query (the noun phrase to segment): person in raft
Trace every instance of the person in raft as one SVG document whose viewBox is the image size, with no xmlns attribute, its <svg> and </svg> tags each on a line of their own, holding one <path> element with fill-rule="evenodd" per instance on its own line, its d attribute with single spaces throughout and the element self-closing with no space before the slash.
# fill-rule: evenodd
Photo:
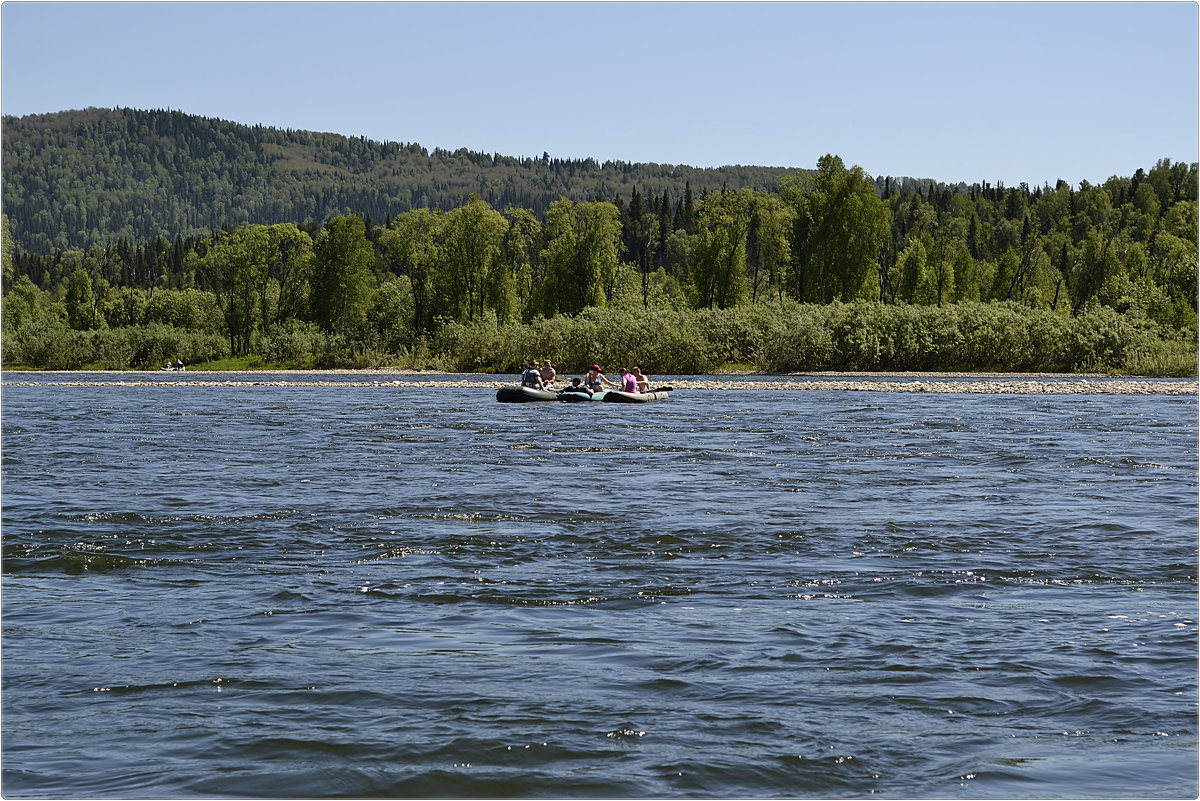
<svg viewBox="0 0 1200 801">
<path fill-rule="evenodd" d="M 581 379 L 576 377 L 571 379 L 571 385 L 563 390 L 563 392 L 569 392 L 590 395 L 592 394 L 591 390 L 582 384 Z"/>
<path fill-rule="evenodd" d="M 612 387 L 619 387 L 620 385 L 604 376 L 598 364 L 593 364 L 590 370 L 585 377 L 585 384 L 589 390 L 593 392 L 602 391 L 606 385 Z"/>
<path fill-rule="evenodd" d="M 622 391 L 629 393 L 638 393 L 638 388 L 636 376 L 626 368 L 622 368 L 621 373 L 622 377 L 621 381 L 622 387 Z"/>
<path fill-rule="evenodd" d="M 631 373 L 635 376 L 637 387 L 639 392 L 649 392 L 649 383 L 648 378 L 642 372 L 640 366 L 633 366 Z"/>
<path fill-rule="evenodd" d="M 532 360 L 529 365 L 522 375 L 521 383 L 522 387 L 526 387 L 542 391 L 543 387 L 542 379 L 537 360 Z"/>
<path fill-rule="evenodd" d="M 540 373 L 544 389 L 553 391 L 556 378 L 556 372 L 549 359 L 544 359 L 540 368 Z"/>
</svg>

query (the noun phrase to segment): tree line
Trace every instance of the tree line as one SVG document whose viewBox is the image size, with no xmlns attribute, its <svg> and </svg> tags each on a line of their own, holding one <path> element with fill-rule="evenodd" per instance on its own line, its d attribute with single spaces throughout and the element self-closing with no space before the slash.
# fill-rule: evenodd
<svg viewBox="0 0 1200 801">
<path fill-rule="evenodd" d="M 529 329 L 545 320 L 575 320 L 597 313 L 656 315 L 682 332 L 690 323 L 662 311 L 704 313 L 736 319 L 748 308 L 799 325 L 796 308 L 819 320 L 832 305 L 869 308 L 870 319 L 899 321 L 892 307 L 944 309 L 920 320 L 946 331 L 914 335 L 967 341 L 947 328 L 967 308 L 995 306 L 1017 310 L 1018 319 L 1072 326 L 1113 314 L 1138 343 L 1102 360 L 1112 369 L 1128 369 L 1127 353 L 1172 352 L 1170 372 L 1196 372 L 1198 167 L 1162 160 L 1149 170 L 1099 184 L 966 188 L 885 186 L 829 154 L 811 171 L 785 177 L 773 189 L 730 188 L 693 194 L 633 190 L 630 201 L 558 199 L 541 216 L 515 205 L 498 210 L 477 194 L 453 209 L 416 208 L 376 225 L 360 214 L 338 214 L 318 223 L 229 225 L 213 234 L 36 254 L 16 250 L 4 219 L 4 364 L 41 364 L 49 330 L 88 332 L 122 329 L 173 331 L 191 361 L 255 355 L 295 366 L 457 359 L 436 347 L 449 341 L 447 332 Z M 965 361 L 939 345 L 943 367 L 1037 362 L 1015 353 Z M 1056 351 L 1046 369 L 1077 369 L 1100 358 L 1088 350 Z M 87 343 L 112 342 L 113 334 L 75 336 L 78 366 L 126 357 L 89 358 Z M 846 338 L 822 363 L 846 361 Z M 475 369 L 508 369 L 499 361 L 473 364 Z M 128 356 L 131 365 L 154 366 L 147 356 Z M 752 348 L 740 356 L 760 363 Z M 603 350 L 599 339 L 582 351 Z"/>
</svg>

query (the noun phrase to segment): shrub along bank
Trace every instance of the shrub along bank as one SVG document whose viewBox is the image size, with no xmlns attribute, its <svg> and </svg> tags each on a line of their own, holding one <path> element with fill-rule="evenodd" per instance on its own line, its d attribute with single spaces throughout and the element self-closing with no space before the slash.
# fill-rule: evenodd
<svg viewBox="0 0 1200 801">
<path fill-rule="evenodd" d="M 455 372 L 513 373 L 531 358 L 550 358 L 563 374 L 581 373 L 594 361 L 611 370 L 639 363 L 649 373 L 693 375 L 714 372 L 732 364 L 762 372 L 877 371 L 1087 372 L 1180 377 L 1197 375 L 1197 344 L 1193 335 L 1167 332 L 1149 320 L 1140 320 L 1099 305 L 1075 316 L 1008 303 L 964 302 L 943 307 L 859 302 L 822 305 L 789 303 L 717 310 L 589 308 L 576 315 L 534 319 L 531 323 L 500 325 L 491 317 L 479 323 L 447 323 L 433 337 L 393 349 L 325 332 L 308 323 L 277 327 L 256 336 L 250 356 L 238 365 L 283 368 L 393 368 Z M 3 366 L 48 369 L 154 369 L 177 357 L 194 368 L 230 358 L 229 340 L 219 335 L 162 325 L 79 331 L 43 324 L 25 325 L 3 337 Z"/>
</svg>

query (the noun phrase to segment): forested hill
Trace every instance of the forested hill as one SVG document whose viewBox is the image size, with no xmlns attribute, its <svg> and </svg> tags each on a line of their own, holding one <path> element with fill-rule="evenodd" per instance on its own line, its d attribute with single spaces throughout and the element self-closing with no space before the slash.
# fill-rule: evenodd
<svg viewBox="0 0 1200 801">
<path fill-rule="evenodd" d="M 41 253 L 119 241 L 197 235 L 230 225 L 320 222 L 331 216 L 358 213 L 381 223 L 410 208 L 452 209 L 465 205 L 473 192 L 498 211 L 513 205 L 541 215 L 556 199 L 628 201 L 634 189 L 679 201 L 688 185 L 697 197 L 706 190 L 774 187 L 784 175 L 804 170 L 747 166 L 700 168 L 667 164 L 599 163 L 592 159 L 521 158 L 467 151 L 428 150 L 417 143 L 379 142 L 333 134 L 250 126 L 168 110 L 92 109 L 2 119 L 3 206 L 18 250 Z"/>
</svg>

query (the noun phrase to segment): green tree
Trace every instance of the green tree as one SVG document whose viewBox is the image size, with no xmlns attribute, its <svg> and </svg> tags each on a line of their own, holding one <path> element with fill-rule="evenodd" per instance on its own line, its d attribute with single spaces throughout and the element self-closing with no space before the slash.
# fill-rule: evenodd
<svg viewBox="0 0 1200 801">
<path fill-rule="evenodd" d="M 5 293 L 12 286 L 15 276 L 13 257 L 14 246 L 8 214 L 0 214 L 0 285 Z"/>
<path fill-rule="evenodd" d="M 379 347 L 389 352 L 398 352 L 403 348 L 411 345 L 411 334 L 414 330 L 413 323 L 413 297 L 409 277 L 392 275 L 382 282 L 373 297 L 368 314 L 368 322 L 378 338 Z"/>
<path fill-rule="evenodd" d="M 956 251 L 966 252 L 965 237 L 956 237 L 953 232 L 963 226 L 954 224 L 962 221 L 951 221 L 939 228 L 939 236 L 932 242 L 929 255 L 929 264 L 936 290 L 936 305 L 941 306 L 952 301 L 956 294 L 955 282 L 956 278 L 954 255 Z"/>
<path fill-rule="evenodd" d="M 532 304 L 531 299 L 534 293 L 534 286 L 545 278 L 539 259 L 541 247 L 541 224 L 530 210 L 510 207 L 504 211 L 508 224 L 502 248 L 505 268 L 512 280 L 512 286 L 515 291 L 515 304 L 510 311 L 507 304 L 497 304 L 497 313 L 500 323 L 506 323 L 518 315 L 531 320 Z"/>
<path fill-rule="evenodd" d="M 602 200 L 579 204 L 563 199 L 552 204 L 543 225 L 546 245 L 540 256 L 548 274 L 542 288 L 540 305 L 547 317 L 559 313 L 574 315 L 588 307 L 606 305 L 616 278 L 621 227 L 618 207 Z"/>
<path fill-rule="evenodd" d="M 790 282 L 791 292 L 798 300 L 824 303 L 836 299 L 847 301 L 872 297 L 870 278 L 877 273 L 877 262 L 890 228 L 888 207 L 877 193 L 873 181 L 857 166 L 847 169 L 839 157 L 827 154 L 818 161 L 817 170 L 813 175 L 800 178 L 786 178 L 783 183 L 784 196 L 796 211 L 792 250 L 794 261 Z"/>
<path fill-rule="evenodd" d="M 697 307 L 725 309 L 745 301 L 748 291 L 748 279 L 746 265 L 747 241 L 753 218 L 752 211 L 756 193 L 749 189 L 712 193 L 703 199 L 698 207 L 699 229 L 692 277 Z"/>
<path fill-rule="evenodd" d="M 360 216 L 336 216 L 328 220 L 314 243 L 315 257 L 315 270 L 311 290 L 311 306 L 316 322 L 327 332 L 345 335 L 348 329 L 365 324 L 367 309 L 371 298 L 372 270 L 375 260 L 374 250 L 366 235 L 365 222 Z"/>
<path fill-rule="evenodd" d="M 629 228 L 625 230 L 626 241 L 634 244 L 629 253 L 631 260 L 640 274 L 643 308 L 649 308 L 649 297 L 650 277 L 654 270 L 653 256 L 657 252 L 659 239 L 661 235 L 659 215 L 651 210 L 644 210 L 635 217 L 631 203 Z M 640 202 L 636 205 L 641 208 Z"/>
<path fill-rule="evenodd" d="M 916 238 L 900 255 L 898 263 L 900 274 L 900 296 L 903 301 L 917 305 L 933 305 L 937 303 L 937 288 L 934 273 L 928 263 L 927 251 L 920 238 Z"/>
<path fill-rule="evenodd" d="M 162 289 L 157 291 L 148 300 L 142 315 L 146 325 L 160 324 L 207 333 L 219 332 L 222 324 L 222 315 L 213 293 L 193 288 L 183 290 Z"/>
<path fill-rule="evenodd" d="M 1194 328 L 1200 288 L 1197 284 L 1198 263 L 1197 234 L 1197 204 L 1193 201 L 1180 201 L 1162 219 L 1148 252 L 1148 271 L 1153 281 L 1164 290 L 1171 303 L 1170 311 L 1164 311 L 1163 318 L 1171 320 L 1174 327 Z"/>
<path fill-rule="evenodd" d="M 471 321 L 483 318 L 490 286 L 492 297 L 506 296 L 508 291 L 506 275 L 492 275 L 499 261 L 504 238 L 509 226 L 502 214 L 494 210 L 477 195 L 472 195 L 467 205 L 446 213 L 443 228 L 443 279 L 451 316 L 455 319 Z"/>
<path fill-rule="evenodd" d="M 433 329 L 433 281 L 435 269 L 441 258 L 439 238 L 444 216 L 427 208 L 420 208 L 397 215 L 380 238 L 380 243 L 394 266 L 400 273 L 408 277 L 413 301 L 413 327 L 419 333 L 431 333 Z"/>
<path fill-rule="evenodd" d="M 1017 298 L 1022 304 L 1031 308 L 1053 310 L 1057 308 L 1058 296 L 1061 290 L 1062 277 L 1058 270 L 1054 267 L 1048 254 L 1042 248 L 1035 247 L 1028 249 L 1025 264 L 1025 274 L 1020 293 Z"/>
<path fill-rule="evenodd" d="M 760 278 L 764 279 L 768 297 L 771 291 L 777 292 L 780 303 L 784 302 L 784 288 L 788 267 L 791 257 L 791 232 L 796 212 L 777 194 L 757 194 L 753 205 L 751 230 L 748 234 L 748 267 L 751 277 L 751 301 L 756 303 L 760 286 Z"/>
<path fill-rule="evenodd" d="M 666 251 L 664 266 L 669 275 L 683 285 L 690 285 L 692 269 L 695 262 L 696 245 L 698 237 L 687 233 L 684 229 L 677 229 L 671 233 L 666 242 Z"/>
<path fill-rule="evenodd" d="M 309 234 L 299 229 L 295 224 L 281 223 L 266 228 L 267 268 L 261 276 L 259 293 L 264 326 L 299 318 L 303 315 L 310 291 L 310 284 L 314 260 L 313 242 Z"/>
<path fill-rule="evenodd" d="M 1069 268 L 1069 282 L 1072 298 L 1072 314 L 1078 315 L 1092 299 L 1096 297 L 1119 268 L 1114 249 L 1110 247 L 1112 241 L 1100 227 L 1089 228 L 1088 233 L 1074 252 L 1075 257 Z"/>
<path fill-rule="evenodd" d="M 953 262 L 954 290 L 953 299 L 958 302 L 964 301 L 975 302 L 980 301 L 980 290 L 979 267 L 967 248 L 962 248 L 956 254 Z"/>
<path fill-rule="evenodd" d="M 198 269 L 215 295 L 230 343 L 230 351 L 235 356 L 249 353 L 257 323 L 259 288 L 266 270 L 265 233 L 262 226 L 251 226 L 218 233 L 205 255 L 199 258 Z"/>
<path fill-rule="evenodd" d="M 14 281 L 12 286 L 4 296 L 3 313 L 0 317 L 5 334 L 10 335 L 28 327 L 56 328 L 65 325 L 65 312 L 61 305 L 53 302 L 49 293 L 39 288 L 25 275 L 20 275 Z"/>
<path fill-rule="evenodd" d="M 989 295 L 990 300 L 1001 301 L 1013 300 L 1020 282 L 1021 268 L 1021 257 L 1014 249 L 1010 248 L 1005 251 L 997 262 L 993 275 Z"/>
<path fill-rule="evenodd" d="M 87 330 L 93 326 L 95 309 L 95 301 L 92 289 L 92 281 L 86 269 L 81 265 L 72 272 L 69 280 L 65 299 L 68 325 L 74 330 Z"/>
</svg>

